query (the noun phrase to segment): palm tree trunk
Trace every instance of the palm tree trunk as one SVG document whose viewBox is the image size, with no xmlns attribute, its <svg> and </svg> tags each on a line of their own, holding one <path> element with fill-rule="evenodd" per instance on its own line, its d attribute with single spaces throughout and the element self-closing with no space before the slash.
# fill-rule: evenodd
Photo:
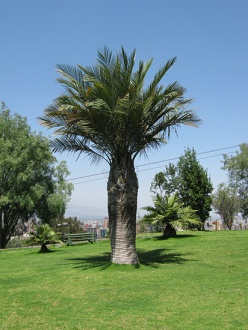
<svg viewBox="0 0 248 330">
<path fill-rule="evenodd" d="M 136 238 L 136 221 L 137 205 L 138 183 L 133 161 L 129 158 L 127 161 L 121 162 L 113 161 L 110 168 L 108 183 L 108 201 L 109 223 L 110 230 L 111 252 L 111 262 L 115 264 L 138 264 L 139 262 L 136 250 L 135 242 Z"/>
<path fill-rule="evenodd" d="M 176 231 L 174 227 L 169 223 L 167 223 L 165 228 L 163 229 L 163 233 L 162 237 L 165 239 L 172 237 L 175 237 L 176 235 Z"/>
<path fill-rule="evenodd" d="M 50 252 L 50 251 L 47 247 L 45 243 L 42 243 L 41 246 L 40 251 L 38 252 L 43 253 Z"/>
</svg>

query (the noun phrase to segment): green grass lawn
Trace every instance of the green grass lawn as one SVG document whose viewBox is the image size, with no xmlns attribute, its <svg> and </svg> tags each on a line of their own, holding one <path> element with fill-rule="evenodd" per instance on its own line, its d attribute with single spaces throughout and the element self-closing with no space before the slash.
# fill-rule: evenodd
<svg viewBox="0 0 248 330">
<path fill-rule="evenodd" d="M 107 266 L 110 258 L 110 247 L 108 241 L 91 244 L 85 244 L 72 246 L 52 247 L 53 253 L 41 254 L 37 252 L 40 248 L 13 249 L 0 251 L 0 328 L 8 330 L 13 329 L 31 330 L 81 329 L 86 330 L 101 329 L 192 329 L 197 330 L 204 329 L 248 329 L 248 231 L 220 231 L 216 232 L 180 232 L 178 237 L 164 241 L 147 234 L 140 235 L 137 240 L 137 247 L 141 264 L 139 269 L 128 266 Z"/>
</svg>

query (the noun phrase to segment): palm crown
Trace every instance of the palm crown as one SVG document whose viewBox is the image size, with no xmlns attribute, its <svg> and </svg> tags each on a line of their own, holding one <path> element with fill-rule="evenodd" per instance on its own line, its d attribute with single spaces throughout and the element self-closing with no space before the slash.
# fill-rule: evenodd
<svg viewBox="0 0 248 330">
<path fill-rule="evenodd" d="M 181 124 L 196 126 L 200 121 L 193 111 L 184 109 L 192 100 L 184 98 L 185 89 L 176 82 L 165 86 L 159 84 L 168 70 L 175 62 L 176 58 L 171 59 L 159 70 L 150 84 L 145 88 L 145 78 L 153 60 L 145 62 L 140 61 L 135 71 L 135 50 L 129 57 L 123 49 L 115 56 L 105 47 L 103 52 L 98 52 L 97 65 L 90 67 L 58 65 L 58 71 L 61 76 L 58 80 L 64 87 L 65 91 L 45 111 L 45 116 L 40 118 L 42 125 L 55 128 L 60 137 L 55 138 L 52 143 L 54 150 L 59 151 L 85 152 L 95 160 L 103 158 L 110 164 L 113 158 L 117 158 L 121 155 L 130 155 L 133 159 L 140 153 L 144 153 L 151 148 L 157 148 L 166 141 L 172 130 L 176 131 L 177 126 Z"/>
</svg>

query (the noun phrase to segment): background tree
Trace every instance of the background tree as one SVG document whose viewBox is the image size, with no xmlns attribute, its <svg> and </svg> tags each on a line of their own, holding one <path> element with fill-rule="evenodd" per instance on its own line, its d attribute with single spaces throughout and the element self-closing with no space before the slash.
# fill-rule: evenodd
<svg viewBox="0 0 248 330">
<path fill-rule="evenodd" d="M 240 209 L 240 200 L 236 193 L 236 190 L 232 187 L 223 183 L 218 186 L 217 192 L 213 195 L 213 199 L 212 204 L 217 213 L 220 215 L 226 227 L 230 230 L 231 230 L 233 222 L 235 215 L 237 215 Z"/>
<path fill-rule="evenodd" d="M 190 208 L 189 206 L 185 207 L 182 202 L 179 201 L 177 194 L 172 195 L 168 196 L 162 196 L 158 194 L 154 199 L 154 206 L 149 206 L 142 208 L 149 212 L 143 217 L 143 221 L 157 226 L 161 226 L 163 234 L 162 235 L 163 238 L 176 237 L 176 228 L 187 229 L 189 224 L 193 224 L 197 225 L 201 222 L 195 211 Z"/>
<path fill-rule="evenodd" d="M 184 205 L 189 206 L 194 209 L 201 220 L 203 225 L 205 220 L 209 217 L 209 212 L 211 211 L 212 197 L 213 186 L 210 178 L 206 171 L 197 159 L 195 150 L 193 149 L 191 150 L 188 148 L 183 156 L 180 157 L 177 165 L 178 169 L 179 185 L 178 187 L 180 199 L 184 204 Z"/>
<path fill-rule="evenodd" d="M 135 264 L 139 263 L 135 245 L 138 184 L 134 163 L 136 157 L 147 152 L 151 148 L 158 148 L 166 143 L 166 138 L 182 124 L 192 126 L 197 126 L 199 119 L 192 110 L 186 110 L 191 100 L 184 97 L 185 89 L 176 82 L 169 84 L 165 87 L 160 83 L 165 74 L 175 62 L 176 58 L 169 60 L 155 75 L 150 84 L 145 83 L 145 78 L 152 63 L 152 59 L 146 62 L 140 61 L 135 68 L 135 50 L 128 56 L 123 48 L 115 56 L 105 47 L 103 52 L 98 52 L 97 64 L 91 67 L 59 65 L 58 70 L 61 76 L 58 80 L 64 87 L 64 92 L 56 98 L 53 104 L 47 108 L 41 122 L 45 126 L 55 129 L 60 136 L 52 142 L 55 151 L 85 152 L 93 161 L 106 160 L 110 168 L 107 187 L 108 195 L 108 205 L 111 251 L 111 262 L 118 264 Z"/>
<path fill-rule="evenodd" d="M 38 215 L 42 221 L 48 222 L 54 217 L 63 215 L 66 203 L 67 202 L 73 186 L 63 180 L 68 173 L 65 162 L 56 167 L 56 160 L 51 153 L 48 140 L 40 134 L 32 133 L 26 119 L 16 114 L 12 116 L 7 108 L 3 105 L 0 115 L 0 248 L 5 248 L 18 222 L 22 222 L 28 220 L 31 216 Z"/>
<path fill-rule="evenodd" d="M 161 196 L 168 196 L 172 194 L 178 193 L 178 181 L 177 168 L 174 164 L 170 163 L 168 164 L 170 165 L 166 166 L 165 170 L 156 174 L 152 182 L 151 187 L 150 189 L 153 194 L 157 194 L 157 193 Z"/>
<path fill-rule="evenodd" d="M 77 233 L 84 232 L 83 226 L 83 222 L 77 219 L 77 217 L 72 217 L 68 216 L 70 217 L 66 217 L 58 218 L 54 219 L 51 224 L 52 228 L 57 232 L 62 233 L 62 232 L 66 233 L 68 232 L 73 233 Z"/>
<path fill-rule="evenodd" d="M 190 149 L 188 148 L 183 156 L 180 157 L 178 163 L 175 165 L 170 163 L 166 168 L 164 172 L 160 172 L 158 176 L 155 177 L 151 185 L 151 191 L 154 193 L 158 193 L 158 189 L 163 191 L 163 194 L 167 196 L 177 193 L 179 199 L 185 206 L 189 206 L 194 210 L 201 220 L 202 223 L 200 227 L 209 216 L 209 212 L 211 211 L 212 194 L 213 188 L 210 177 L 208 175 L 206 170 L 200 164 L 196 157 L 196 153 L 194 149 Z"/>
<path fill-rule="evenodd" d="M 52 177 L 50 183 L 48 183 L 52 186 L 48 189 L 50 193 L 49 194 L 43 193 L 36 206 L 36 214 L 43 222 L 48 223 L 52 225 L 54 221 L 63 217 L 65 213 L 67 204 L 69 202 L 72 190 L 73 190 L 73 184 L 68 182 L 66 179 L 70 173 L 68 170 L 67 165 L 65 161 L 61 161 L 57 166 L 50 167 Z"/>
<path fill-rule="evenodd" d="M 230 156 L 224 155 L 224 164 L 223 169 L 228 170 L 229 183 L 233 188 L 237 190 L 238 195 L 240 199 L 240 209 L 243 217 L 246 218 L 248 217 L 248 143 L 240 144 L 240 151 L 236 152 L 236 156 Z"/>
<path fill-rule="evenodd" d="M 46 245 L 54 241 L 55 233 L 52 229 L 48 224 L 42 224 L 34 227 L 34 231 L 29 233 L 31 234 L 31 237 L 30 242 L 32 242 L 37 243 L 41 245 L 41 248 L 39 252 L 43 253 L 50 252 L 50 251 Z"/>
</svg>

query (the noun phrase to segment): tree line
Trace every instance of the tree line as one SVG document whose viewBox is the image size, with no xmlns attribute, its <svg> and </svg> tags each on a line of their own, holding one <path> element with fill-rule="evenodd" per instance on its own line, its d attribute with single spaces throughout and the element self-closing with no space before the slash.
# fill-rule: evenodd
<svg viewBox="0 0 248 330">
<path fill-rule="evenodd" d="M 162 171 L 156 174 L 151 184 L 151 191 L 153 195 L 154 206 L 149 206 L 142 208 L 148 212 L 141 221 L 141 223 L 154 224 L 156 229 L 160 229 L 163 233 L 164 238 L 170 237 L 176 235 L 176 228 L 191 229 L 203 229 L 204 223 L 209 217 L 211 209 L 219 214 L 226 228 L 231 229 L 235 216 L 241 214 L 244 220 L 248 215 L 248 144 L 240 144 L 240 150 L 236 152 L 236 156 L 223 155 L 223 164 L 222 169 L 227 171 L 228 175 L 228 183 L 222 183 L 218 185 L 215 193 L 213 193 L 213 186 L 209 175 L 196 158 L 196 153 L 194 149 L 187 149 L 181 157 L 176 165 L 171 163 Z M 188 215 L 184 216 L 187 209 Z"/>
</svg>

